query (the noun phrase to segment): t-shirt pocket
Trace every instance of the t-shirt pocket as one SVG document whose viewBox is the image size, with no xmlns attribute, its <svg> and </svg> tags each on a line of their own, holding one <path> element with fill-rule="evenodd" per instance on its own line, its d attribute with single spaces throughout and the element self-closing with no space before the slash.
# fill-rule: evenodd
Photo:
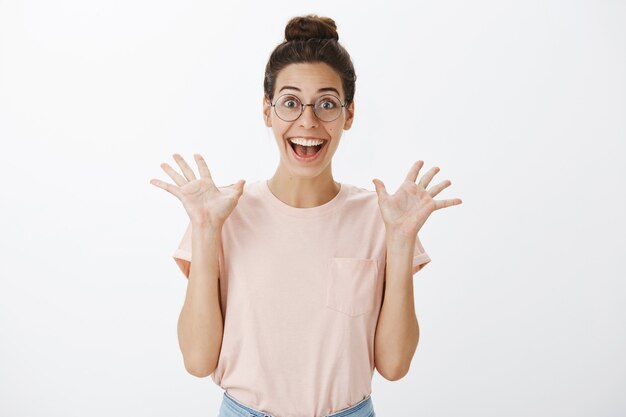
<svg viewBox="0 0 626 417">
<path fill-rule="evenodd" d="M 326 307 L 340 312 L 350 316 L 356 316 L 364 314 L 373 309 L 375 305 L 375 296 L 377 272 L 377 264 L 376 259 L 346 257 L 332 257 L 330 264 L 330 270 L 326 296 Z"/>
</svg>

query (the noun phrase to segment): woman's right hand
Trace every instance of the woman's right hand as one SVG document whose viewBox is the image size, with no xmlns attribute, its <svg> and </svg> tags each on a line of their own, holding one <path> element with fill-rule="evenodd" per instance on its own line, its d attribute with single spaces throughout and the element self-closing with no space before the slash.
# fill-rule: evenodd
<svg viewBox="0 0 626 417">
<path fill-rule="evenodd" d="M 236 206 L 243 191 L 245 180 L 240 180 L 235 184 L 219 189 L 215 186 L 206 163 L 201 154 L 194 154 L 201 178 L 196 178 L 194 172 L 179 154 L 174 154 L 173 157 L 182 170 L 184 177 L 177 172 L 166 163 L 161 164 L 162 169 L 171 177 L 178 186 L 155 179 L 151 179 L 150 183 L 169 192 L 178 198 L 182 203 L 189 216 L 192 223 L 208 224 L 220 228 Z"/>
</svg>

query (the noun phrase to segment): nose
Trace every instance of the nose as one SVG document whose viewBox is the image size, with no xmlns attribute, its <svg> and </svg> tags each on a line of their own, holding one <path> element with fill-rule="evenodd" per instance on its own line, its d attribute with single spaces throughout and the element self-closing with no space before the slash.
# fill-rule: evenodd
<svg viewBox="0 0 626 417">
<path fill-rule="evenodd" d="M 319 120 L 315 114 L 312 106 L 304 106 L 304 110 L 299 119 L 300 126 L 304 128 L 308 128 L 317 127 Z"/>
</svg>

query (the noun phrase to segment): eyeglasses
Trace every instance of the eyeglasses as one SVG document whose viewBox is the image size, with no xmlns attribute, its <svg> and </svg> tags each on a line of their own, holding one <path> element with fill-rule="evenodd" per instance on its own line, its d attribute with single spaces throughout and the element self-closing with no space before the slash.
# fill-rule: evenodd
<svg viewBox="0 0 626 417">
<path fill-rule="evenodd" d="M 284 94 L 277 99 L 270 107 L 274 107 L 275 113 L 281 120 L 289 122 L 294 121 L 299 118 L 304 111 L 305 106 L 313 106 L 313 110 L 315 114 L 321 121 L 328 122 L 332 121 L 338 118 L 346 104 L 342 104 L 339 98 L 331 94 L 321 96 L 312 104 L 302 104 L 299 98 L 292 94 Z"/>
</svg>

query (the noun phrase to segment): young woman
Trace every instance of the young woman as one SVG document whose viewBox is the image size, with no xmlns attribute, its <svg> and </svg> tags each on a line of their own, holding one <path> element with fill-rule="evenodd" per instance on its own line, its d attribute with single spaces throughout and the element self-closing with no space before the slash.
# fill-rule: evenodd
<svg viewBox="0 0 626 417">
<path fill-rule="evenodd" d="M 448 180 L 426 189 L 439 168 L 432 168 L 416 183 L 423 161 L 414 163 L 397 193 L 389 196 L 382 181 L 374 179 L 375 192 L 333 180 L 331 160 L 339 145 L 342 131 L 350 128 L 354 119 L 355 72 L 349 54 L 339 43 L 334 20 L 311 15 L 290 19 L 285 30 L 286 39 L 273 52 L 265 70 L 263 114 L 266 126 L 272 128 L 280 154 L 279 164 L 272 178 L 245 185 L 244 179 L 225 187 L 216 187 L 204 159 L 195 153 L 199 179 L 180 155 L 173 155 L 183 174 L 181 175 L 164 162 L 161 166 L 177 185 L 154 180 L 150 182 L 178 197 L 191 219 L 173 258 L 189 281 L 178 325 L 178 336 L 186 370 L 197 377 L 210 375 L 215 383 L 225 390 L 219 417 L 313 417 L 334 416 L 375 417 L 371 396 L 371 381 L 375 367 L 387 380 L 396 380 L 406 375 L 418 342 L 419 330 L 414 310 L 412 276 L 430 261 L 416 234 L 434 210 L 462 203 L 460 199 L 432 200 L 437 194 L 452 183 Z"/>
</svg>

